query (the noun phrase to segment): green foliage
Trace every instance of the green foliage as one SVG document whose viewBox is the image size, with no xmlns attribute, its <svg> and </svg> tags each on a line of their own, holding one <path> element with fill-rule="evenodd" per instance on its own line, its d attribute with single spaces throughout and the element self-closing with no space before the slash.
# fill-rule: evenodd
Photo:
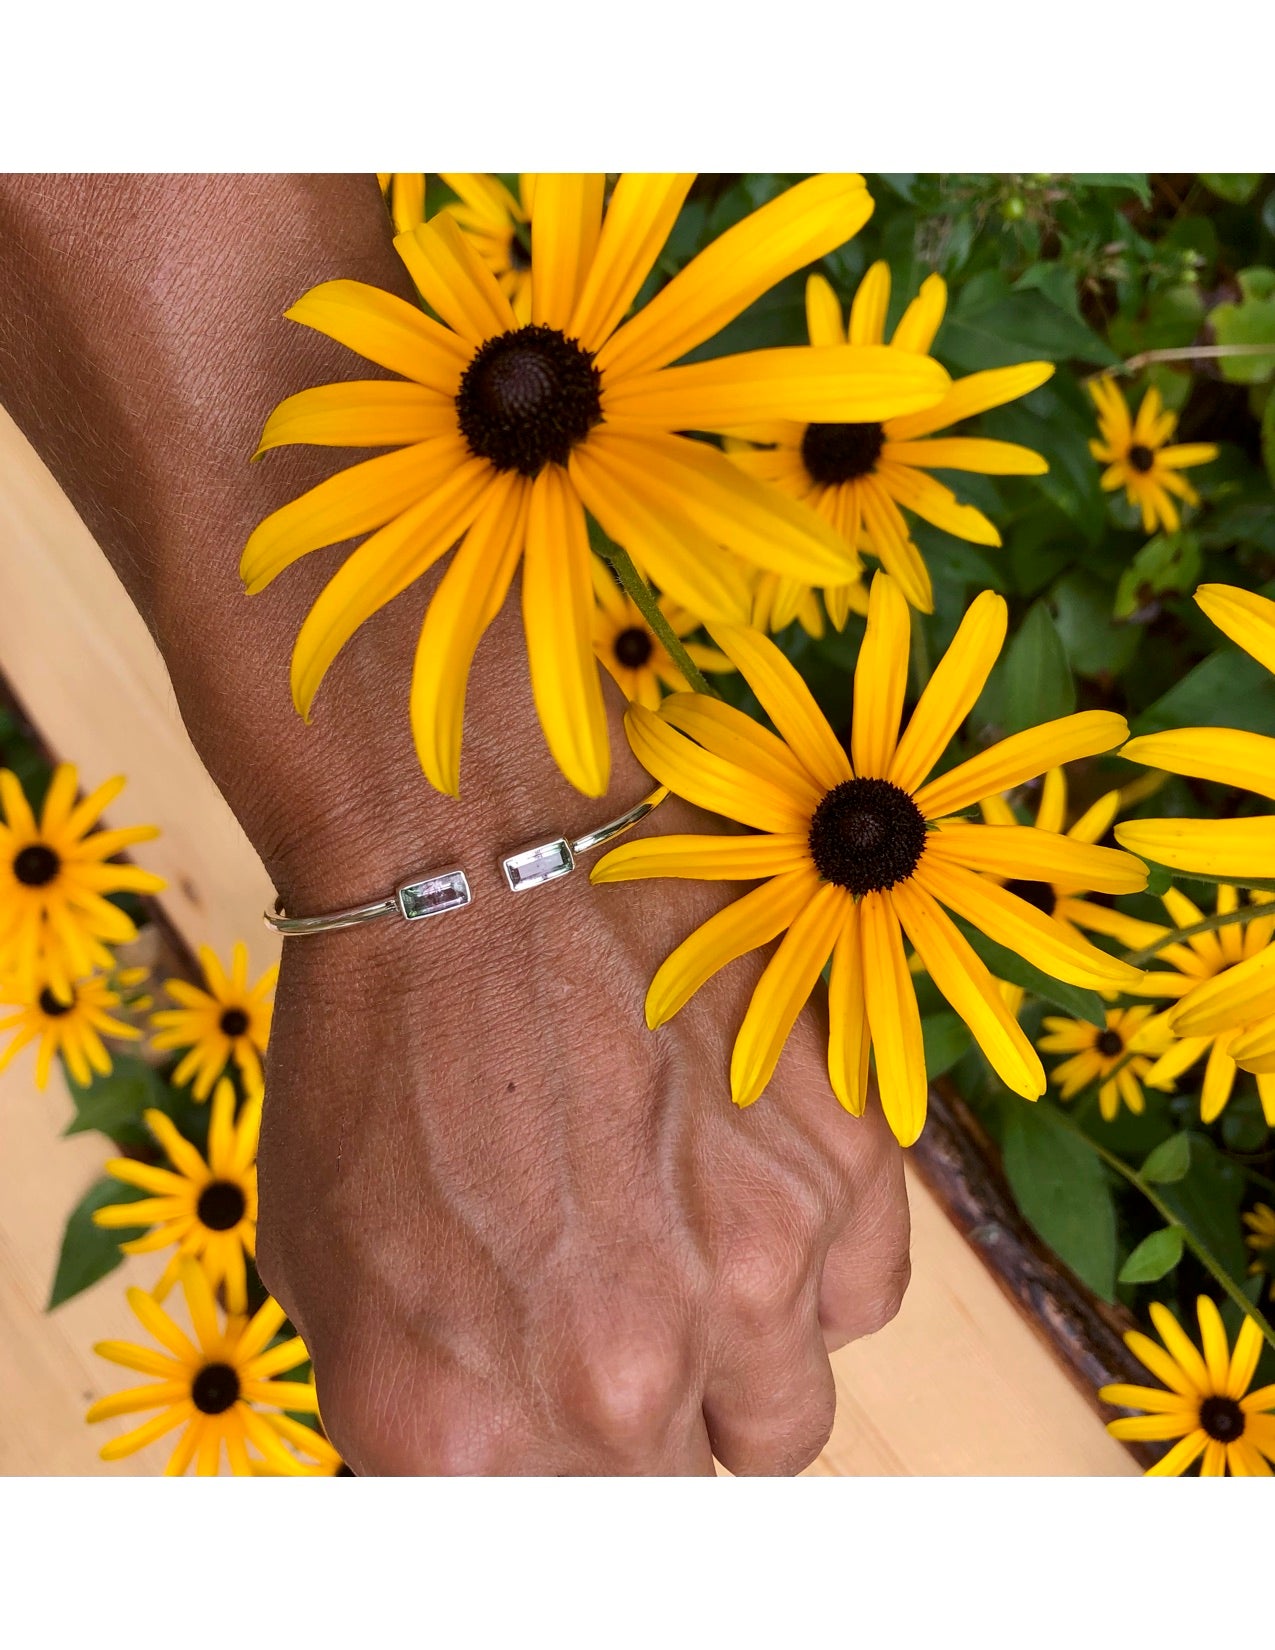
<svg viewBox="0 0 1275 1650">
<path fill-rule="evenodd" d="M 1189 1133 L 1183 1132 L 1174 1135 L 1159 1145 L 1149 1154 L 1141 1168 L 1141 1177 L 1150 1184 L 1171 1184 L 1182 1180 L 1189 1171 L 1191 1163 L 1191 1142 Z"/>
<path fill-rule="evenodd" d="M 1075 687 L 1065 648 L 1047 604 L 1039 599 L 1031 606 L 1005 654 L 1005 733 L 1010 734 L 1071 713 L 1075 708 Z"/>
<path fill-rule="evenodd" d="M 167 1109 L 171 1090 L 159 1072 L 135 1056 L 117 1053 L 113 1059 L 112 1071 L 106 1076 L 95 1075 L 89 1086 L 83 1088 L 67 1075 L 67 1085 L 76 1113 L 64 1131 L 65 1136 L 98 1130 L 116 1143 L 139 1144 L 150 1139 L 142 1118 L 146 1109 Z"/>
<path fill-rule="evenodd" d="M 1220 303 L 1212 313 L 1212 323 L 1219 344 L 1261 347 L 1263 353 L 1225 358 L 1220 363 L 1223 376 L 1232 383 L 1261 385 L 1275 376 L 1275 268 L 1255 267 L 1239 271 L 1237 278 L 1241 294 L 1239 302 Z"/>
<path fill-rule="evenodd" d="M 142 1236 L 147 1227 L 105 1229 L 93 1224 L 92 1215 L 96 1210 L 111 1205 L 135 1201 L 147 1196 L 145 1192 L 104 1176 L 93 1184 L 68 1217 L 51 1292 L 46 1310 L 50 1311 L 82 1292 L 117 1268 L 123 1259 L 120 1244 Z"/>
<path fill-rule="evenodd" d="M 947 1073 L 972 1047 L 972 1037 L 968 1028 L 960 1017 L 950 1012 L 942 1012 L 923 1017 L 921 1022 L 927 1072 L 932 1079 Z"/>
<path fill-rule="evenodd" d="M 1117 1246 L 1115 1205 L 1112 1186 L 1097 1157 L 1083 1141 L 1059 1122 L 1047 1101 L 1011 1104 L 1005 1121 L 1002 1145 L 1004 1168 L 1022 1214 L 1037 1233 L 1090 1289 L 1106 1301 L 1114 1300 Z"/>
<path fill-rule="evenodd" d="M 1132 1251 L 1120 1269 L 1118 1281 L 1123 1284 L 1153 1283 L 1171 1272 L 1181 1261 L 1184 1250 L 1183 1228 L 1171 1225 L 1153 1232 Z"/>
</svg>

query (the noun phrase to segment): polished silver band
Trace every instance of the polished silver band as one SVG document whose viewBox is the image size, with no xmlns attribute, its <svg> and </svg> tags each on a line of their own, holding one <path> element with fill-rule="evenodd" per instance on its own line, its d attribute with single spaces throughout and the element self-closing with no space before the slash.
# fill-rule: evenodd
<svg viewBox="0 0 1275 1650">
<path fill-rule="evenodd" d="M 384 917 L 397 917 L 412 921 L 464 908 L 474 898 L 464 868 L 454 866 L 412 877 L 383 898 L 325 914 L 301 917 L 271 912 L 264 913 L 265 924 L 282 935 L 306 935 L 352 927 Z M 607 843 L 636 824 L 664 800 L 667 791 L 661 786 L 624 814 L 575 838 L 557 837 L 521 848 L 498 861 L 509 891 L 521 892 L 567 876 L 574 868 L 578 857 Z"/>
</svg>

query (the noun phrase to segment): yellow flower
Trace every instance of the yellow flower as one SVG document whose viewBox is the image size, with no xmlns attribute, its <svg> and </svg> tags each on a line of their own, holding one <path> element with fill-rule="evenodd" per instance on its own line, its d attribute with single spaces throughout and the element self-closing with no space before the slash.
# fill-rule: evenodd
<svg viewBox="0 0 1275 1650">
<path fill-rule="evenodd" d="M 531 322 L 531 246 L 530 213 L 534 202 L 535 174 L 521 174 L 517 197 L 495 175 L 442 173 L 440 177 L 460 198 L 444 207 L 462 228 L 506 296 L 519 323 L 525 325 Z"/>
<path fill-rule="evenodd" d="M 182 1007 L 155 1013 L 151 1021 L 160 1030 L 151 1038 L 156 1050 L 190 1049 L 173 1073 L 173 1081 L 180 1085 L 193 1077 L 193 1097 L 206 1101 L 215 1081 L 233 1055 L 250 1093 L 262 1088 L 263 1079 L 260 1056 L 266 1049 L 272 1012 L 269 997 L 277 981 L 278 965 L 271 966 L 250 988 L 247 981 L 248 953 L 243 942 L 235 942 L 229 978 L 210 946 L 199 947 L 207 992 L 177 978 L 166 981 L 164 990 Z"/>
<path fill-rule="evenodd" d="M 122 776 L 109 780 L 77 804 L 77 770 L 69 763 L 56 766 L 38 823 L 14 772 L 0 771 L 0 971 L 17 976 L 24 988 L 34 988 L 38 972 L 61 1000 L 69 1000 L 71 980 L 100 969 L 110 969 L 113 959 L 108 947 L 136 938 L 134 921 L 104 896 L 124 891 L 154 893 L 165 886 L 162 878 L 137 867 L 107 862 L 123 849 L 158 836 L 156 826 L 139 826 L 97 831 L 90 829 L 125 786 Z"/>
<path fill-rule="evenodd" d="M 1110 893 L 1137 891 L 1145 882 L 1144 867 L 1124 854 L 1028 827 L 984 825 L 958 817 L 964 810 L 1057 764 L 1110 749 L 1120 738 L 1124 720 L 1113 713 L 1089 710 L 1018 734 L 925 782 L 977 699 L 1004 641 L 1008 613 L 1002 597 L 987 591 L 975 600 L 899 737 L 909 661 L 910 611 L 894 580 L 877 574 L 856 672 L 850 753 L 845 752 L 795 669 L 772 642 L 754 630 L 714 624 L 709 631 L 744 675 L 780 735 L 779 739 L 732 707 L 699 695 L 673 695 L 655 713 L 630 705 L 625 722 L 635 754 L 658 781 L 693 803 L 765 834 L 652 837 L 627 844 L 606 855 L 591 874 L 600 883 L 654 876 L 765 881 L 703 924 L 660 966 L 646 998 L 648 1025 L 662 1025 L 723 965 L 784 933 L 752 996 L 734 1048 L 730 1083 L 736 1104 L 752 1103 L 769 1080 L 789 1032 L 831 954 L 829 1076 L 840 1102 L 856 1115 L 865 1107 L 869 1046 L 874 1047 L 882 1105 L 899 1140 L 912 1144 L 923 1126 L 927 1087 L 919 1012 L 904 950 L 905 933 L 938 988 L 968 1025 L 999 1076 L 1017 1093 L 1035 1099 L 1046 1087 L 1039 1057 L 1006 1006 L 990 973 L 943 907 L 1068 983 L 1117 989 L 1137 979 L 1137 972 L 1002 887 L 994 877 L 1057 878 Z"/>
<path fill-rule="evenodd" d="M 1183 469 L 1212 461 L 1219 451 L 1215 445 L 1200 443 L 1166 446 L 1178 422 L 1175 414 L 1164 410 L 1159 390 L 1153 385 L 1147 389 L 1135 419 L 1131 420 L 1122 392 L 1111 378 L 1097 378 L 1088 384 L 1097 408 L 1101 440 L 1089 441 L 1092 457 L 1107 466 L 1100 480 L 1104 492 L 1124 487 L 1130 504 L 1140 508 L 1144 532 L 1152 533 L 1158 525 L 1171 534 L 1180 526 L 1180 514 L 1171 494 L 1193 505 L 1199 497 L 1179 472 Z"/>
<path fill-rule="evenodd" d="M 685 691 L 690 685 L 633 600 L 620 587 L 606 565 L 595 556 L 592 567 L 595 596 L 593 643 L 595 655 L 628 699 L 657 709 L 664 690 Z M 733 664 L 718 650 L 683 639 L 699 627 L 696 617 L 661 597 L 658 606 L 695 666 L 703 672 L 733 671 Z"/>
<path fill-rule="evenodd" d="M 1095 1082 L 1100 1082 L 1099 1103 L 1102 1117 L 1109 1122 L 1115 1120 L 1122 1100 L 1131 1112 L 1139 1114 L 1145 1109 L 1141 1083 L 1149 1078 L 1154 1060 L 1147 1055 L 1157 1053 L 1168 1039 L 1166 1031 L 1151 1024 L 1155 1010 L 1149 1006 L 1107 1009 L 1104 1028 L 1064 1017 L 1046 1016 L 1042 1025 L 1047 1034 L 1037 1039 L 1041 1052 L 1067 1053 L 1072 1057 L 1055 1067 L 1050 1075 L 1066 1101 Z"/>
<path fill-rule="evenodd" d="M 1145 858 L 1181 870 L 1230 879 L 1243 885 L 1246 878 L 1265 880 L 1275 877 L 1275 814 L 1237 819 L 1140 819 L 1116 826 L 1116 838 L 1127 848 Z M 1275 800 L 1275 739 L 1247 731 L 1213 727 L 1178 729 L 1132 739 L 1119 753 L 1128 760 L 1182 775 L 1210 780 Z M 1275 669 L 1275 602 L 1247 590 L 1208 583 L 1195 592 L 1196 603 L 1228 637 L 1270 671 Z"/>
<path fill-rule="evenodd" d="M 287 1466 L 278 1458 L 253 1464 L 256 1476 L 353 1476 L 351 1469 L 345 1464 L 339 1453 L 322 1433 L 284 1414 L 269 1412 L 261 1417 L 280 1437 L 292 1445 L 297 1454 L 291 1455 Z"/>
<path fill-rule="evenodd" d="M 93 1073 L 108 1076 L 113 1066 L 102 1036 L 136 1040 L 142 1034 L 137 1028 L 114 1017 L 110 1011 L 119 1007 L 121 999 L 108 975 L 98 974 L 71 983 L 63 996 L 56 993 L 48 983 L 37 976 L 33 990 L 11 983 L 0 993 L 0 1001 L 19 1010 L 0 1021 L 0 1031 L 12 1030 L 14 1035 L 0 1056 L 0 1070 L 4 1069 L 19 1051 L 39 1038 L 34 1081 L 42 1091 L 47 1085 L 54 1056 L 60 1053 L 74 1082 L 84 1088 L 93 1081 Z M 145 976 L 145 970 L 123 970 L 115 979 L 129 987 Z"/>
<path fill-rule="evenodd" d="M 1275 1256 L 1265 1259 L 1268 1251 L 1275 1250 L 1275 1210 L 1262 1203 L 1257 1203 L 1252 1210 L 1243 1215 L 1243 1223 L 1250 1229 L 1244 1243 L 1255 1252 L 1248 1269 L 1252 1276 L 1271 1270 L 1271 1260 L 1275 1260 Z M 1270 1297 L 1275 1300 L 1275 1281 L 1272 1281 Z"/>
<path fill-rule="evenodd" d="M 327 668 L 359 626 L 458 545 L 424 617 L 411 692 L 412 727 L 424 772 L 439 790 L 458 794 L 464 687 L 477 642 L 503 602 L 519 564 L 532 691 L 550 751 L 573 785 L 590 796 L 607 790 L 610 757 L 599 672 L 592 645 L 593 598 L 586 510 L 669 598 L 699 616 L 746 621 L 752 596 L 745 563 L 826 584 L 853 572 L 844 543 L 817 513 L 748 476 L 716 447 L 683 432 L 716 432 L 735 420 L 800 416 L 847 420 L 895 416 L 937 403 L 950 380 L 926 357 L 881 348 L 769 349 L 673 367 L 785 276 L 843 243 L 864 224 L 873 206 L 859 176 L 813 176 L 720 235 L 628 320 L 624 319 L 673 227 L 692 175 L 621 175 L 603 219 L 603 175 L 539 174 L 533 207 L 532 324 L 525 326 L 451 213 L 443 212 L 395 241 L 418 291 L 443 324 L 389 294 L 354 281 L 329 281 L 307 293 L 288 313 L 406 379 L 325 385 L 289 398 L 268 419 L 260 451 L 289 443 L 400 448 L 337 474 L 267 518 L 249 538 L 240 572 L 254 593 L 307 553 L 371 531 L 323 590 L 299 633 L 291 667 L 294 703 L 306 718 Z"/>
<path fill-rule="evenodd" d="M 1098 1396 L 1106 1403 L 1152 1412 L 1107 1422 L 1108 1431 L 1118 1439 L 1130 1441 L 1178 1440 L 1162 1459 L 1148 1470 L 1148 1475 L 1178 1476 L 1202 1455 L 1201 1476 L 1270 1476 L 1275 1450 L 1275 1384 L 1249 1393 L 1263 1344 L 1262 1334 L 1246 1315 L 1232 1353 L 1217 1306 L 1207 1297 L 1198 1297 L 1197 1306 L 1203 1356 L 1165 1305 L 1153 1301 L 1149 1309 L 1164 1348 L 1136 1330 L 1123 1336 L 1129 1349 L 1163 1385 L 1162 1389 L 1115 1383 L 1101 1388 Z"/>
<path fill-rule="evenodd" d="M 926 472 L 935 468 L 991 475 L 1044 474 L 1049 466 L 1037 452 L 1007 442 L 967 437 L 926 438 L 954 424 L 1029 393 L 1054 374 L 1051 363 L 1035 362 L 975 373 L 952 383 L 945 397 L 926 408 L 869 420 L 798 422 L 788 418 L 748 424 L 741 415 L 736 433 L 767 444 L 763 450 L 733 453 L 736 461 L 749 473 L 810 504 L 838 531 L 853 570 L 865 547 L 898 582 L 909 602 L 924 612 L 933 611 L 930 573 L 910 535 L 903 508 L 963 539 L 992 547 L 1001 544 L 999 532 L 982 512 L 965 504 Z M 946 285 L 938 274 L 929 275 L 885 346 L 884 333 L 891 281 L 887 263 L 873 264 L 856 291 L 846 328 L 838 300 L 825 277 L 810 276 L 805 294 L 810 344 L 824 348 L 846 344 L 881 347 L 893 358 L 926 359 L 946 309 Z M 854 583 L 824 590 L 832 621 L 841 629 Z"/>
<path fill-rule="evenodd" d="M 223 1446 L 233 1475 L 253 1475 L 247 1445 L 252 1444 L 268 1462 L 288 1472 L 293 1460 L 260 1408 L 318 1413 L 313 1383 L 274 1379 L 309 1359 L 300 1336 L 269 1345 L 287 1320 L 280 1305 L 269 1298 L 250 1320 L 231 1314 L 223 1321 L 204 1270 L 190 1258 L 181 1265 L 180 1280 L 195 1338 L 188 1337 L 151 1295 L 137 1287 L 127 1290 L 128 1301 L 139 1321 L 164 1350 L 125 1342 L 97 1342 L 95 1352 L 122 1367 L 155 1377 L 155 1384 L 130 1389 L 94 1402 L 85 1418 L 90 1422 L 159 1409 L 154 1418 L 101 1448 L 101 1458 L 110 1461 L 124 1458 L 179 1426 L 184 1429 L 165 1471 L 169 1475 L 183 1475 L 194 1460 L 198 1476 L 218 1473 Z"/>
<path fill-rule="evenodd" d="M 1132 990 L 1136 995 L 1179 999 L 1159 1016 L 1153 1032 L 1168 1031 L 1169 1038 L 1147 1079 L 1151 1087 L 1168 1088 L 1203 1056 L 1208 1056 L 1201 1091 L 1201 1119 L 1211 1123 L 1230 1099 L 1237 1073 L 1237 1052 L 1244 1054 L 1268 1027 L 1261 1016 L 1263 999 L 1272 998 L 1267 1015 L 1275 1014 L 1270 968 L 1275 961 L 1275 909 L 1272 914 L 1197 935 L 1159 950 L 1154 961 L 1167 967 L 1150 966 Z M 1173 930 L 1193 927 L 1205 920 L 1203 911 L 1181 891 L 1171 888 L 1161 898 L 1170 922 L 1168 928 L 1107 909 L 1102 914 L 1102 931 L 1129 950 L 1157 945 Z M 1268 1121 L 1275 1126 L 1275 1071 L 1258 1075 L 1259 1096 Z M 1239 909 L 1239 894 L 1233 886 L 1217 886 L 1216 913 L 1227 916 Z M 1256 908 L 1271 905 L 1275 896 L 1258 893 L 1254 898 Z"/>
<path fill-rule="evenodd" d="M 161 1302 L 173 1286 L 185 1258 L 198 1258 L 214 1291 L 224 1281 L 228 1310 L 239 1315 L 247 1311 L 246 1256 L 254 1256 L 257 1212 L 257 1181 L 255 1163 L 261 1111 L 261 1097 L 248 1098 L 236 1120 L 236 1096 L 230 1079 L 220 1079 L 211 1106 L 206 1162 L 196 1147 L 182 1136 L 169 1117 L 154 1108 L 145 1112 L 145 1121 L 166 1152 L 171 1167 L 154 1166 L 126 1158 L 111 1159 L 105 1171 L 122 1182 L 152 1194 L 149 1198 L 98 1209 L 92 1217 L 101 1228 L 151 1227 L 144 1236 L 120 1244 L 125 1253 L 148 1253 L 174 1245 L 174 1252 L 152 1294 Z"/>
<path fill-rule="evenodd" d="M 820 639 L 825 633 L 824 612 L 819 593 L 811 587 L 773 573 L 763 573 L 757 578 L 750 618 L 752 626 L 767 633 L 777 633 L 796 620 L 813 639 Z M 850 612 L 865 617 L 868 609 L 868 585 L 861 573 L 853 583 L 824 591 L 823 596 L 830 617 L 838 629 L 843 629 Z"/>
</svg>

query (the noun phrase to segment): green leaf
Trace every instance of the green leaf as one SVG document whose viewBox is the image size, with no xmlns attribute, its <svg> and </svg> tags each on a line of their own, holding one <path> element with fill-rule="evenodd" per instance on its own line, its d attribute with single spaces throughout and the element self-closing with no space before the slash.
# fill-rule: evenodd
<svg viewBox="0 0 1275 1650">
<path fill-rule="evenodd" d="M 1098 992 L 1070 985 L 1044 973 L 1020 955 L 992 940 L 962 919 L 953 919 L 972 947 L 996 977 L 1020 986 L 1037 997 L 1061 1009 L 1070 1016 L 1102 1028 L 1106 1025 L 1105 1005 Z"/>
<path fill-rule="evenodd" d="M 1218 363 L 1222 376 L 1230 382 L 1252 384 L 1264 383 L 1275 376 L 1275 271 L 1256 265 L 1240 272 L 1238 278 L 1243 297 L 1240 303 L 1223 303 L 1214 308 L 1210 317 L 1218 343 L 1226 345 L 1269 346 L 1265 353 L 1246 356 L 1222 357 Z"/>
<path fill-rule="evenodd" d="M 1162 1278 L 1179 1264 L 1184 1250 L 1184 1241 L 1181 1227 L 1169 1226 L 1152 1233 L 1133 1249 L 1120 1270 L 1118 1281 L 1125 1284 L 1149 1283 Z"/>
<path fill-rule="evenodd" d="M 965 370 L 976 370 L 1037 359 L 1060 361 L 1072 359 L 1111 366 L 1120 358 L 1084 323 L 1055 304 L 1040 291 L 1012 292 L 1000 271 L 988 271 L 972 277 L 961 290 L 944 326 L 941 349 L 945 359 Z"/>
<path fill-rule="evenodd" d="M 1184 1178 L 1190 1168 L 1191 1158 L 1191 1137 L 1187 1132 L 1181 1132 L 1170 1137 L 1154 1149 L 1145 1160 L 1140 1171 L 1142 1178 L 1152 1184 L 1164 1184 L 1177 1182 Z"/>
<path fill-rule="evenodd" d="M 1012 734 L 1069 714 L 1075 710 L 1075 686 L 1064 646 L 1046 602 L 1040 599 L 1034 603 L 1007 650 L 1005 690 L 1005 733 Z"/>
<path fill-rule="evenodd" d="M 1261 182 L 1263 174 L 1216 174 L 1200 173 L 1200 179 L 1211 192 L 1231 204 L 1240 205 L 1246 204 L 1256 192 Z"/>
<path fill-rule="evenodd" d="M 1244 1169 L 1218 1150 L 1208 1138 L 1194 1132 L 1191 1137 L 1191 1167 L 1185 1178 L 1164 1188 L 1161 1195 L 1165 1203 L 1235 1281 L 1242 1283 L 1246 1277 L 1248 1253 L 1243 1243 L 1239 1211 L 1244 1197 L 1246 1178 Z"/>
<path fill-rule="evenodd" d="M 1083 570 L 1074 569 L 1054 587 L 1051 596 L 1057 627 L 1073 671 L 1085 677 L 1119 676 L 1129 666 L 1143 636 L 1142 627 L 1118 624 L 1112 620 L 1110 587 Z"/>
<path fill-rule="evenodd" d="M 97 1130 L 113 1139 L 123 1133 L 144 1134 L 143 1113 L 148 1108 L 165 1109 L 169 1089 L 160 1073 L 135 1056 L 116 1055 L 110 1075 L 97 1077 L 85 1088 L 67 1079 L 76 1114 L 63 1133 L 67 1136 Z"/>
<path fill-rule="evenodd" d="M 1146 206 L 1150 204 L 1151 192 L 1146 174 L 1098 174 L 1078 173 L 1073 175 L 1075 183 L 1097 189 L 1112 189 L 1131 192 L 1137 195 L 1142 205 Z"/>
<path fill-rule="evenodd" d="M 57 1267 L 46 1311 L 50 1311 L 82 1292 L 118 1267 L 122 1260 L 121 1243 L 140 1237 L 148 1228 L 103 1229 L 92 1222 L 93 1211 L 110 1205 L 138 1200 L 150 1194 L 104 1176 L 94 1183 L 69 1216 L 65 1228 Z"/>
<path fill-rule="evenodd" d="M 964 1021 L 955 1013 L 943 1012 L 922 1018 L 921 1024 L 924 1043 L 926 1073 L 932 1078 L 942 1075 L 960 1060 L 972 1045 L 972 1036 Z"/>
<path fill-rule="evenodd" d="M 1192 591 L 1201 578 L 1202 556 L 1197 538 L 1189 532 L 1180 531 L 1172 534 L 1157 534 L 1140 549 L 1119 580 L 1113 612 L 1117 619 L 1128 619 L 1138 610 L 1151 604 L 1155 596 L 1166 593 L 1183 594 Z"/>
<path fill-rule="evenodd" d="M 1260 663 L 1236 648 L 1225 648 L 1209 656 L 1133 720 L 1134 734 L 1154 733 L 1182 727 L 1222 726 L 1275 736 L 1275 679 Z"/>
<path fill-rule="evenodd" d="M 1008 1106 L 1002 1143 L 1003 1165 L 1021 1213 L 1041 1238 L 1086 1285 L 1108 1303 L 1115 1298 L 1116 1218 L 1112 1188 L 1097 1156 L 1082 1139 L 1057 1120 L 1046 1102 L 1022 1102 Z"/>
<path fill-rule="evenodd" d="M 1265 469 L 1273 487 L 1275 487 L 1275 394 L 1271 394 L 1267 400 L 1262 417 L 1260 429 L 1261 450 Z"/>
</svg>

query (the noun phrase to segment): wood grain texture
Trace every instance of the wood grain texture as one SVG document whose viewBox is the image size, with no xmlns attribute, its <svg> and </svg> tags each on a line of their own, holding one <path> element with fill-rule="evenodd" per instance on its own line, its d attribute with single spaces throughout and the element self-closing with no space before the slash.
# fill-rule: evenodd
<svg viewBox="0 0 1275 1650">
<path fill-rule="evenodd" d="M 274 946 L 259 917 L 272 896 L 263 869 L 185 736 L 159 655 L 118 581 L 75 513 L 11 421 L 0 413 L 0 666 L 53 749 L 79 765 L 86 786 L 118 771 L 130 777 L 119 819 L 153 820 L 164 834 L 138 858 L 170 878 L 164 909 L 190 945 L 206 941 L 224 951 L 236 937 L 248 940 L 257 969 L 273 960 Z M 912 1172 L 913 1280 L 900 1316 L 880 1334 L 837 1353 L 833 1361 L 839 1400 L 836 1428 L 812 1475 L 933 1474 L 1131 1474 L 1139 1469 L 1129 1454 L 1106 1434 L 1092 1406 L 918 1178 Z M 90 1141 L 59 1142 L 47 1122 L 48 1102 L 24 1102 L 16 1074 L 0 1090 L 0 1337 L 0 1472 L 93 1471 L 94 1445 L 81 1421 L 86 1391 L 97 1391 L 88 1341 L 101 1334 L 127 1335 L 130 1315 L 110 1281 L 51 1320 L 41 1316 L 60 1222 L 92 1172 Z"/>
</svg>

